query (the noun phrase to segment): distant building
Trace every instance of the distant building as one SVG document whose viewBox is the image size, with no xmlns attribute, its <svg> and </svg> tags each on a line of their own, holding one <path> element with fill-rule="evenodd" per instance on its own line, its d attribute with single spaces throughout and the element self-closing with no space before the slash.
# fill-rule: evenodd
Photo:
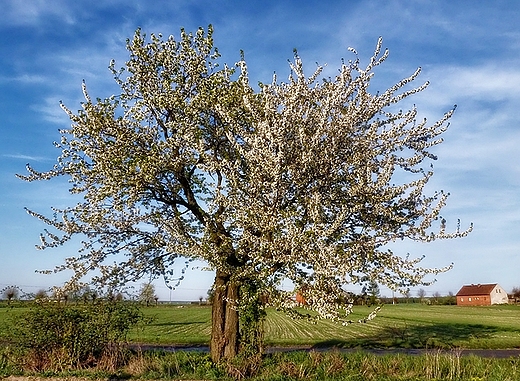
<svg viewBox="0 0 520 381">
<path fill-rule="evenodd" d="M 499 285 L 495 283 L 496 284 L 479 284 L 465 285 L 456 293 L 457 305 L 462 306 L 477 306 L 499 304 L 508 304 L 508 296 L 506 291 Z"/>
<path fill-rule="evenodd" d="M 307 305 L 307 303 L 304 297 L 301 292 L 297 292 L 295 298 L 296 303 L 299 305 Z"/>
</svg>

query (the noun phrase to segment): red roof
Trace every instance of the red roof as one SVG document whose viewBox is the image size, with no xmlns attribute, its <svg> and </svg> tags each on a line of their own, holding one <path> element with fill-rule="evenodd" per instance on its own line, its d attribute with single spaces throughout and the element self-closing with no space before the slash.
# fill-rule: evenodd
<svg viewBox="0 0 520 381">
<path fill-rule="evenodd" d="M 489 295 L 492 291 L 497 285 L 496 283 L 494 284 L 479 284 L 465 285 L 460 289 L 456 295 L 457 296 L 464 296 L 485 295 Z"/>
</svg>

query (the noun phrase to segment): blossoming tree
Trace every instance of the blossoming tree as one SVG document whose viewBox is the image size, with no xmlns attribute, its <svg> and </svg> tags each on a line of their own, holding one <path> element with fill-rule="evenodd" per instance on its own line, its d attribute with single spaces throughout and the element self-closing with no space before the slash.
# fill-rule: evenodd
<svg viewBox="0 0 520 381">
<path fill-rule="evenodd" d="M 290 65 L 291 73 L 286 83 L 275 79 L 255 90 L 250 84 L 244 57 L 233 67 L 219 66 L 211 28 L 192 34 L 182 31 L 180 40 L 153 35 L 148 39 L 138 30 L 126 46 L 131 56 L 123 69 L 110 66 L 122 93 L 93 101 L 83 83 L 85 102 L 77 113 L 62 105 L 73 124 L 61 132 L 61 141 L 54 144 L 62 152 L 52 170 L 41 172 L 28 165 L 27 181 L 44 180 L 65 175 L 72 185 L 70 192 L 81 197 L 78 203 L 66 209 L 54 209 L 54 217 L 28 211 L 53 228 L 41 235 L 41 248 L 60 246 L 78 234 L 84 237 L 78 255 L 67 259 L 57 270 L 74 270 L 70 285 L 81 283 L 94 269 L 93 282 L 107 287 L 141 279 L 144 275 L 163 276 L 168 282 L 174 261 L 204 260 L 215 272 L 211 343 L 211 355 L 214 360 L 236 356 L 240 342 L 239 315 L 241 301 L 268 294 L 268 302 L 287 307 L 288 297 L 276 286 L 288 278 L 305 294 L 306 307 L 316 310 L 320 316 L 348 322 L 349 308 L 339 309 L 343 285 L 370 281 L 396 289 L 427 283 L 427 275 L 447 270 L 420 267 L 420 259 L 395 254 L 384 246 L 401 238 L 421 241 L 464 236 L 471 230 L 446 232 L 444 220 L 439 215 L 448 195 L 442 191 L 425 196 L 424 188 L 433 174 L 431 169 L 423 169 L 435 158 L 430 149 L 441 142 L 453 109 L 432 125 L 417 119 L 416 108 L 396 112 L 396 104 L 428 86 L 409 87 L 421 70 L 384 91 L 370 94 L 369 87 L 375 68 L 388 57 L 380 39 L 369 63 L 363 67 L 353 50 L 353 60 L 342 64 L 336 77 L 321 79 L 321 66 L 310 76 L 305 76 L 302 63 L 297 54 Z M 256 295 L 246 294 L 244 285 L 255 284 Z"/>
</svg>

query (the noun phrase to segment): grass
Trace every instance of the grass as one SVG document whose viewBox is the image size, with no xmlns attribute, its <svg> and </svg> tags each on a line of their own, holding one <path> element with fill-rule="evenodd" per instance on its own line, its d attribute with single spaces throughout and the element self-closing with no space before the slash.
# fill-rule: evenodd
<svg viewBox="0 0 520 381">
<path fill-rule="evenodd" d="M 277 346 L 303 345 L 317 347 L 335 346 L 345 348 L 360 347 L 435 348 L 449 348 L 458 347 L 476 349 L 493 349 L 520 348 L 520 306 L 465 307 L 412 304 L 385 305 L 374 320 L 365 324 L 353 324 L 345 327 L 330 321 L 322 320 L 314 324 L 304 320 L 293 320 L 280 311 L 269 309 L 265 325 L 265 337 L 268 345 Z M 146 315 L 155 319 L 141 330 L 132 334 L 131 341 L 154 344 L 204 344 L 209 342 L 211 310 L 206 306 L 188 306 L 181 308 L 174 306 L 161 306 L 144 309 Z M 365 305 L 354 308 L 353 320 L 357 320 L 369 314 L 373 310 Z"/>
<path fill-rule="evenodd" d="M 211 308 L 208 306 L 166 306 L 162 306 L 143 308 L 144 315 L 151 319 L 147 325 L 133 332 L 130 337 L 130 341 L 151 344 L 191 344 L 196 345 L 208 343 L 211 331 Z"/>
<path fill-rule="evenodd" d="M 520 306 L 465 307 L 415 304 L 401 304 L 397 305 L 385 305 L 374 320 L 365 324 L 353 324 L 345 327 L 333 322 L 323 320 L 313 324 L 304 320 L 292 320 L 283 313 L 269 308 L 265 326 L 265 336 L 267 344 L 273 346 L 310 346 L 315 348 L 333 346 L 344 348 L 386 348 L 390 347 L 405 348 L 446 348 L 493 349 L 520 348 Z M 161 305 L 157 307 L 143 308 L 144 314 L 152 319 L 147 325 L 131 333 L 130 340 L 136 343 L 201 345 L 209 343 L 211 311 L 209 306 L 183 306 Z M 7 331 L 7 324 L 12 316 L 23 313 L 28 307 L 0 308 L 0 339 Z M 357 320 L 369 314 L 372 309 L 365 306 L 357 306 L 351 320 Z"/>
<path fill-rule="evenodd" d="M 252 373 L 245 373 L 247 361 L 240 360 L 228 363 L 213 364 L 208 355 L 200 352 L 160 352 L 152 351 L 133 356 L 125 366 L 113 372 L 103 371 L 95 368 L 63 371 L 59 372 L 31 373 L 9 368 L 0 362 L 0 377 L 6 377 L 10 375 L 24 376 L 33 378 L 46 377 L 57 377 L 64 379 L 94 380 L 99 379 L 108 380 L 121 379 L 159 380 L 163 379 L 184 380 L 236 380 L 243 379 L 260 381 L 265 380 L 397 380 L 466 380 L 507 381 L 520 379 L 520 358 L 500 359 L 491 359 L 472 356 L 461 356 L 455 352 L 451 353 L 434 352 L 419 356 L 392 355 L 378 356 L 359 351 L 354 353 L 346 354 L 335 351 L 319 352 L 301 352 L 276 353 L 265 356 Z"/>
</svg>

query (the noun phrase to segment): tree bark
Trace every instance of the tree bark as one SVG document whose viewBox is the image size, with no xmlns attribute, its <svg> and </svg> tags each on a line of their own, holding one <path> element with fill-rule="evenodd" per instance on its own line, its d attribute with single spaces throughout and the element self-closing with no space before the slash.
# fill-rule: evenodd
<svg viewBox="0 0 520 381">
<path fill-rule="evenodd" d="M 214 286 L 214 295 L 212 307 L 212 327 L 210 347 L 210 353 L 213 361 L 217 362 L 223 359 L 232 359 L 238 354 L 239 346 L 239 318 L 238 309 L 239 285 L 231 281 L 229 275 L 217 269 Z"/>
</svg>

